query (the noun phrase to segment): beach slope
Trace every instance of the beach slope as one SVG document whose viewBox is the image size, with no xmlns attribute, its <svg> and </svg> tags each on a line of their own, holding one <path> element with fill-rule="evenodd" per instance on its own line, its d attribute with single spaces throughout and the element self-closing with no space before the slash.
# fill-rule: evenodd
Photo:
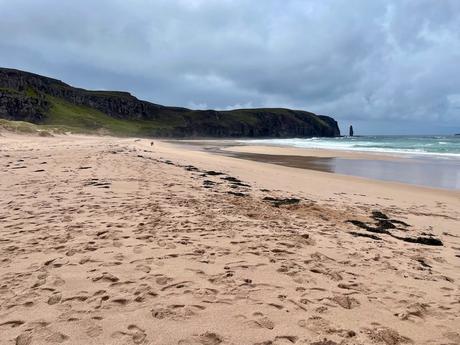
<svg viewBox="0 0 460 345">
<path fill-rule="evenodd" d="M 356 178 L 221 156 L 163 142 L 125 138 L 72 136 L 36 137 L 3 133 L 1 137 L 0 166 L 0 344 L 56 344 L 317 344 L 458 344 L 460 319 L 460 193 Z"/>
</svg>

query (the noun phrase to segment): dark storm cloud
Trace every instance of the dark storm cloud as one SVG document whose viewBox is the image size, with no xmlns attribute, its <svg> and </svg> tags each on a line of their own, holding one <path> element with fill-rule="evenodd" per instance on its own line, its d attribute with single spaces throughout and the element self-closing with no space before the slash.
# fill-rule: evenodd
<svg viewBox="0 0 460 345">
<path fill-rule="evenodd" d="M 256 0 L 190 0 L 124 1 L 0 0 L 0 64 L 56 77 L 77 86 L 89 88 L 129 90 L 139 97 L 158 103 L 195 107 L 228 108 L 266 106 L 299 108 L 333 115 L 344 125 L 350 122 L 357 123 L 367 131 L 420 131 L 460 131 L 460 0 L 333 1 Z"/>
</svg>

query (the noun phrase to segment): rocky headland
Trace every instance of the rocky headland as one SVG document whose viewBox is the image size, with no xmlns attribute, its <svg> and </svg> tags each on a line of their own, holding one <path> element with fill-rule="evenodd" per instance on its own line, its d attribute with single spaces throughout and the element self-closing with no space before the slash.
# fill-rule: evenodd
<svg viewBox="0 0 460 345">
<path fill-rule="evenodd" d="M 166 137 L 306 137 L 319 136 L 332 137 L 341 135 L 336 121 L 329 116 L 319 115 L 306 111 L 275 108 L 241 109 L 227 111 L 205 110 L 193 110 L 185 108 L 165 106 L 140 100 L 127 92 L 109 91 L 92 91 L 73 87 L 59 80 L 19 70 L 0 68 L 0 118 L 18 121 L 24 121 L 40 124 L 61 126 L 67 129 L 88 132 L 103 130 L 119 135 L 155 136 Z"/>
</svg>

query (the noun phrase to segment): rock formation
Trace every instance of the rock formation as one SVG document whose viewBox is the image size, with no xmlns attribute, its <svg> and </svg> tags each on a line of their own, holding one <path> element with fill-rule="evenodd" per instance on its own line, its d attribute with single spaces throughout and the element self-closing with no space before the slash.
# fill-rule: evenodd
<svg viewBox="0 0 460 345">
<path fill-rule="evenodd" d="M 257 109 L 242 109 L 227 111 L 205 110 L 192 110 L 184 108 L 164 106 L 140 100 L 126 92 L 108 91 L 92 91 L 73 87 L 58 80 L 19 70 L 0 68 L 0 118 L 33 122 L 37 124 L 58 124 L 52 114 L 59 113 L 60 125 L 67 125 L 65 120 L 68 112 L 71 116 L 84 118 L 84 112 L 94 112 L 97 120 L 91 124 L 90 129 L 104 128 L 110 131 L 110 118 L 126 121 L 132 126 L 137 125 L 135 135 L 169 137 L 284 137 L 339 136 L 340 132 L 336 121 L 331 117 L 298 110 L 261 108 Z M 67 105 L 64 109 L 56 107 L 56 102 Z"/>
</svg>

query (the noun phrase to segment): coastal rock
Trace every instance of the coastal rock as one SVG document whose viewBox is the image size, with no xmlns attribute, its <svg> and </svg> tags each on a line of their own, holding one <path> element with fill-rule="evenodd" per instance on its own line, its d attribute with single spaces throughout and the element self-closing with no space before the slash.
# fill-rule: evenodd
<svg viewBox="0 0 460 345">
<path fill-rule="evenodd" d="M 35 123 L 39 123 L 45 119 L 46 113 L 49 110 L 50 104 L 47 100 L 42 97 L 31 96 L 18 92 L 8 92 L 0 88 L 0 117 L 9 120 L 15 120 L 26 121 Z"/>
<path fill-rule="evenodd" d="M 319 136 L 332 137 L 339 136 L 340 132 L 337 122 L 329 116 L 318 115 L 305 111 L 275 108 L 241 109 L 226 111 L 204 110 L 194 110 L 178 107 L 170 107 L 139 100 L 128 92 L 108 91 L 92 91 L 73 87 L 61 81 L 27 72 L 12 69 L 0 68 L 0 118 L 33 122 L 39 124 L 44 123 L 53 124 L 53 118 L 49 116 L 51 108 L 59 111 L 60 125 L 66 125 L 66 112 L 83 119 L 79 122 L 89 130 L 106 129 L 110 130 L 110 121 L 104 115 L 120 120 L 138 121 L 135 135 L 166 137 L 305 137 Z M 87 111 L 95 112 L 99 117 L 99 122 L 85 119 L 83 114 Z M 52 107 L 58 103 L 59 107 Z M 76 122 L 70 122 L 71 126 Z M 79 107 L 76 112 L 75 106 Z"/>
</svg>

